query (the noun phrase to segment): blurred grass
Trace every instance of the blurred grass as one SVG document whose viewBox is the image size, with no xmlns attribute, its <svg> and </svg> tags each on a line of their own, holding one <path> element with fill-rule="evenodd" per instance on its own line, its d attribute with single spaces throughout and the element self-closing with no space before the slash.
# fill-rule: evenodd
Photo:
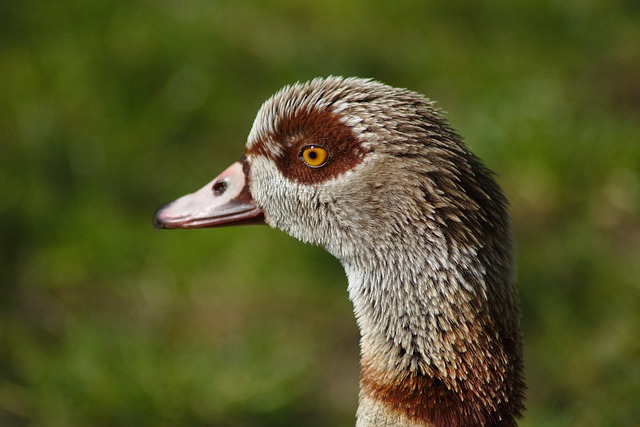
<svg viewBox="0 0 640 427">
<path fill-rule="evenodd" d="M 274 230 L 257 227 L 186 232 L 153 232 L 149 221 L 155 206 L 200 186 L 240 155 L 255 112 L 269 95 L 284 84 L 330 74 L 362 76 L 417 90 L 435 99 L 470 145 L 495 170 L 511 201 L 519 250 L 519 286 L 522 299 L 529 389 L 525 426 L 640 426 L 640 24 L 640 5 L 633 1 L 518 1 L 506 3 L 392 1 L 132 1 L 3 2 L 0 12 L 0 426 L 353 426 L 357 394 L 358 356 L 357 335 L 341 266 L 318 248 L 305 246 Z"/>
</svg>

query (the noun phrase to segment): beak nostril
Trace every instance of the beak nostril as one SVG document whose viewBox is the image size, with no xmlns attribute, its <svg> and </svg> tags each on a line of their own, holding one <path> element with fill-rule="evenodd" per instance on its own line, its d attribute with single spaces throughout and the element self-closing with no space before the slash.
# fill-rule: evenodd
<svg viewBox="0 0 640 427">
<path fill-rule="evenodd" d="M 216 196 L 220 196 L 225 193 L 228 187 L 226 180 L 219 180 L 214 183 L 212 187 L 213 194 Z"/>
</svg>

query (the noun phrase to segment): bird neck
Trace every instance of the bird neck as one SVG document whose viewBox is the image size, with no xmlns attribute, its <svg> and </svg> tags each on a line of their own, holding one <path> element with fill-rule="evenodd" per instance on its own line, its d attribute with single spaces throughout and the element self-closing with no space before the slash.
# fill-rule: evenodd
<svg viewBox="0 0 640 427">
<path fill-rule="evenodd" d="M 521 362 L 520 357 L 519 316 L 512 306 L 492 310 L 489 305 L 502 303 L 494 295 L 477 253 L 449 249 L 447 254 L 433 253 L 433 248 L 426 255 L 406 254 L 394 256 L 398 251 L 386 251 L 379 257 L 368 255 L 365 262 L 343 262 L 349 279 L 349 290 L 361 335 L 361 384 L 357 426 L 446 426 L 491 425 L 512 426 L 519 411 L 520 387 L 510 383 L 520 381 Z M 502 329 L 494 317 L 498 313 L 507 316 L 515 316 L 515 324 Z M 512 288 L 511 283 L 501 284 L 506 290 Z M 509 407 L 511 397 L 515 408 Z"/>
</svg>

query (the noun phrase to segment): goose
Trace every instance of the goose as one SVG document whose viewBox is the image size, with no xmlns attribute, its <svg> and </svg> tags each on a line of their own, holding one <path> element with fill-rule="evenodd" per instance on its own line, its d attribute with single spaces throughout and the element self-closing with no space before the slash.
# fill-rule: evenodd
<svg viewBox="0 0 640 427">
<path fill-rule="evenodd" d="M 244 224 L 264 224 L 281 230 L 302 241 L 321 246 L 340 261 L 348 279 L 348 291 L 360 333 L 360 388 L 355 426 L 514 426 L 524 411 L 523 349 L 508 203 L 490 170 L 473 154 L 431 100 L 418 93 L 367 79 L 330 76 L 285 86 L 261 106 L 250 131 L 242 158 L 201 189 L 158 208 L 153 221 L 155 228 L 197 228 Z"/>
</svg>

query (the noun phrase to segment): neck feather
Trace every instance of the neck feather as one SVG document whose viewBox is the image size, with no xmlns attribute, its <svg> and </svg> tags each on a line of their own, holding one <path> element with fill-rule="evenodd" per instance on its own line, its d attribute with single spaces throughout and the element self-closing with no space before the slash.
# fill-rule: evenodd
<svg viewBox="0 0 640 427">
<path fill-rule="evenodd" d="M 462 250 L 449 244 L 416 249 L 407 253 L 388 248 L 382 256 L 367 254 L 365 262 L 344 262 L 349 280 L 349 290 L 361 334 L 361 386 L 358 426 L 513 426 L 522 409 L 521 344 L 517 298 L 513 285 L 510 259 L 498 264 L 508 266 L 505 271 L 490 271 L 483 262 L 487 254 L 482 250 Z M 447 248 L 445 253 L 436 253 L 438 247 Z"/>
</svg>

